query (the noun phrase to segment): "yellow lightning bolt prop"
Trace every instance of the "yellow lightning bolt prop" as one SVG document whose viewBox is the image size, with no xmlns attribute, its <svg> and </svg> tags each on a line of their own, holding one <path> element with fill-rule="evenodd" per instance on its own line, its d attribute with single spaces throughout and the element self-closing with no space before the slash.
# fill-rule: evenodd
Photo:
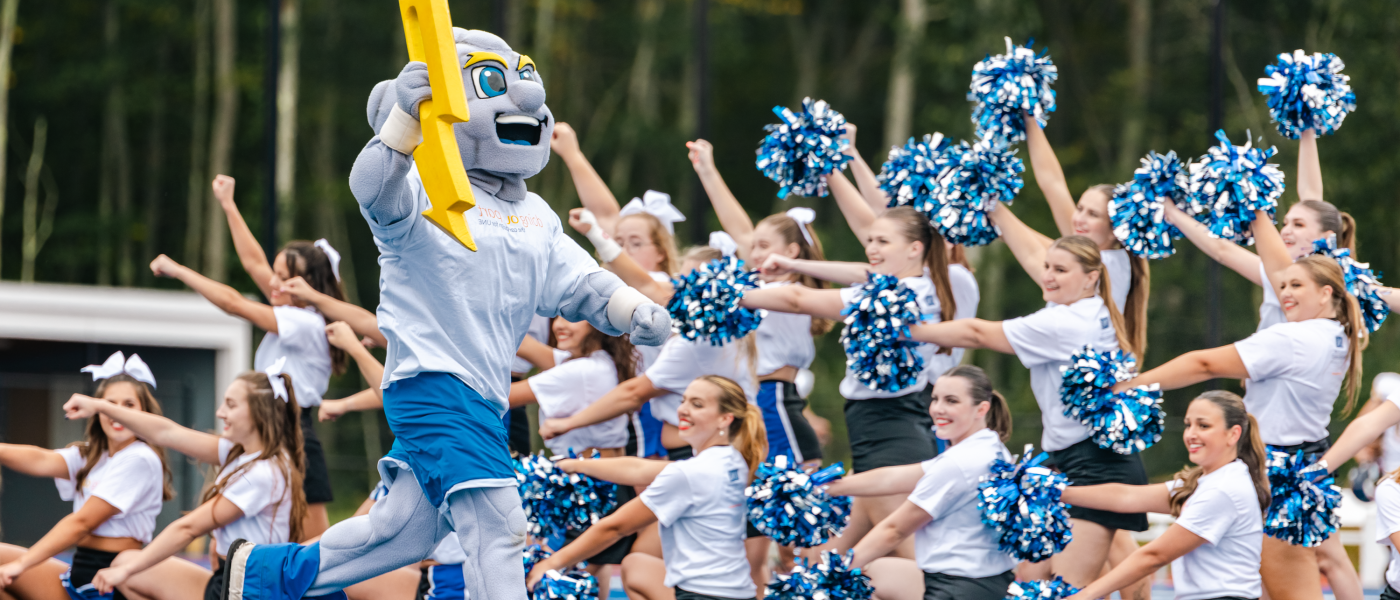
<svg viewBox="0 0 1400 600">
<path fill-rule="evenodd" d="M 463 213 L 475 206 L 474 198 L 453 131 L 453 124 L 469 121 L 469 112 L 463 83 L 457 63 L 457 55 L 447 0 L 399 0 L 410 60 L 426 62 L 433 98 L 420 103 L 419 112 L 424 142 L 413 152 L 431 207 L 422 215 L 473 252 L 477 249 Z"/>
</svg>

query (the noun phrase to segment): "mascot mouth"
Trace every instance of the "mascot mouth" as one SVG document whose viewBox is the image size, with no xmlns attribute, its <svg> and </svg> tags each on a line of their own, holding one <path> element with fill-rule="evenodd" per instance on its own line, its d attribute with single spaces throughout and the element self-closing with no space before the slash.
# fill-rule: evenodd
<svg viewBox="0 0 1400 600">
<path fill-rule="evenodd" d="M 500 115 L 495 118 L 497 137 L 502 144 L 532 146 L 539 144 L 543 127 L 540 120 L 533 117 L 522 115 Z"/>
</svg>

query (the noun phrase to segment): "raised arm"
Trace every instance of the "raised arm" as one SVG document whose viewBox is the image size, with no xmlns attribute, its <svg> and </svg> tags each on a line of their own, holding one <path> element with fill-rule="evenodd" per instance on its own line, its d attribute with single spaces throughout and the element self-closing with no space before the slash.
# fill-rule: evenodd
<svg viewBox="0 0 1400 600">
<path fill-rule="evenodd" d="M 361 151 L 352 166 L 349 180 L 350 190 L 370 221 L 382 227 L 387 227 L 415 215 L 418 209 L 415 195 L 406 178 L 413 165 L 411 154 L 421 141 L 421 126 L 418 122 L 420 103 L 432 97 L 426 64 L 421 62 L 409 62 L 395 79 L 391 87 L 397 109 L 407 116 L 402 119 L 392 116 Z"/>
<path fill-rule="evenodd" d="M 218 445 L 220 437 L 184 427 L 165 417 L 119 406 L 108 401 L 74 393 L 64 405 L 65 417 L 70 420 L 86 419 L 100 413 L 121 424 L 151 444 L 174 450 L 202 462 L 217 465 L 220 460 Z"/>
<path fill-rule="evenodd" d="M 1247 379 L 1249 375 L 1238 351 L 1232 344 L 1215 348 L 1195 351 L 1184 354 L 1154 369 L 1148 371 L 1129 381 L 1118 384 L 1114 390 L 1121 391 L 1142 385 L 1159 384 L 1162 390 L 1178 389 L 1215 378 Z"/>
<path fill-rule="evenodd" d="M 847 123 L 845 136 L 850 143 L 845 153 L 852 158 L 849 164 L 851 171 L 852 177 L 862 196 L 875 215 L 883 213 L 888 207 L 889 197 L 880 187 L 877 175 L 856 148 L 855 143 L 857 129 L 855 125 Z"/>
<path fill-rule="evenodd" d="M 319 292 L 310 286 L 302 277 L 298 276 L 283 282 L 283 291 L 314 307 L 329 321 L 340 321 L 345 323 L 358 335 L 367 337 L 380 347 L 387 347 L 387 340 L 379 329 L 375 313 L 354 304 L 340 300 Z"/>
<path fill-rule="evenodd" d="M 1173 561 L 1206 543 L 1205 539 L 1195 534 L 1178 524 L 1172 524 L 1161 536 L 1136 551 L 1107 574 L 1085 587 L 1077 594 L 1071 596 L 1069 600 L 1094 600 L 1108 597 L 1113 591 L 1121 589 L 1152 574 Z"/>
<path fill-rule="evenodd" d="M 830 188 L 831 192 L 848 224 L 858 239 L 865 240 L 870 227 L 877 217 L 877 211 L 873 210 L 859 190 L 838 171 L 826 176 L 826 180 Z"/>
<path fill-rule="evenodd" d="M 657 281 L 628 254 L 616 249 L 602 257 L 606 268 L 617 276 L 625 284 L 635 289 L 657 304 L 665 305 L 675 290 L 670 281 Z M 570 209 L 568 224 L 592 241 L 594 237 L 603 232 L 595 230 L 603 226 L 596 218 L 590 219 L 586 209 Z M 605 243 L 616 246 L 615 242 L 609 241 Z"/>
<path fill-rule="evenodd" d="M 799 285 L 788 285 L 774 288 L 747 291 L 740 302 L 741 307 L 753 309 L 764 309 L 787 313 L 802 314 L 829 319 L 840 319 L 844 304 L 841 299 L 839 290 L 818 290 Z"/>
<path fill-rule="evenodd" d="M 1072 221 L 1075 210 L 1075 200 L 1068 187 L 1064 173 L 1052 147 L 1036 120 L 1023 112 L 1031 165 L 1037 185 L 1045 197 L 1050 208 L 1057 228 L 1062 236 L 1074 235 Z"/>
<path fill-rule="evenodd" d="M 634 457 L 593 458 L 559 460 L 556 465 L 567 473 L 578 473 L 620 485 L 640 487 L 650 485 L 668 464 L 667 462 Z"/>
<path fill-rule="evenodd" d="M 794 273 L 811 276 L 820 280 L 839 284 L 850 285 L 868 281 L 869 274 L 873 269 L 869 263 L 829 261 L 820 261 L 790 258 L 782 254 L 772 253 L 759 268 L 767 275 L 778 276 Z"/>
<path fill-rule="evenodd" d="M 382 395 L 380 385 L 384 378 L 384 367 L 360 342 L 353 330 L 345 322 L 337 321 L 327 325 L 326 330 L 327 337 L 330 344 L 346 352 L 355 362 L 367 385 L 377 393 Z"/>
<path fill-rule="evenodd" d="M 215 196 L 226 216 L 235 250 L 244 269 L 266 297 L 271 298 L 271 282 L 274 272 L 261 246 L 242 217 L 234 200 L 235 179 L 221 174 L 216 176 L 211 185 Z"/>
<path fill-rule="evenodd" d="M 1359 451 L 1377 439 L 1388 429 L 1400 423 L 1400 409 L 1393 401 L 1381 401 L 1376 408 L 1357 417 L 1348 425 L 1343 433 L 1324 455 L 1323 459 L 1330 470 L 1336 470 Z"/>
<path fill-rule="evenodd" d="M 177 278 L 217 307 L 230 315 L 242 318 L 265 331 L 272 333 L 278 333 L 277 323 L 272 306 L 247 299 L 230 286 L 215 281 L 179 264 L 163 254 L 155 258 L 150 266 L 154 275 L 161 277 Z"/>
<path fill-rule="evenodd" d="M 115 567 L 100 570 L 93 578 L 93 584 L 102 593 L 110 593 L 113 588 L 126 582 L 130 576 L 145 570 L 183 550 L 196 539 L 206 535 L 223 524 L 231 523 L 244 517 L 243 512 L 232 502 L 224 499 L 222 495 L 217 495 L 166 527 L 152 542 L 139 552 L 135 559 Z"/>
<path fill-rule="evenodd" d="M 619 218 L 620 206 L 614 195 L 594 169 L 581 150 L 577 134 L 567 123 L 556 123 L 551 141 L 551 148 L 564 162 L 569 171 L 581 203 L 583 207 L 593 212 L 605 232 L 613 232 Z"/>
<path fill-rule="evenodd" d="M 1208 228 L 1188 215 L 1172 202 L 1165 202 L 1164 206 L 1165 210 L 1165 220 L 1178 228 L 1191 243 L 1214 260 L 1256 284 L 1262 286 L 1267 284 L 1260 279 L 1260 257 L 1252 252 L 1229 241 L 1212 236 Z"/>
<path fill-rule="evenodd" d="M 1298 184 L 1296 188 L 1299 200 L 1324 200 L 1322 175 L 1317 145 L 1317 135 L 1311 128 L 1303 132 L 1300 139 L 1298 162 Z"/>
<path fill-rule="evenodd" d="M 845 476 L 827 485 L 827 492 L 834 496 L 848 496 L 855 497 L 866 496 L 907 495 L 913 492 L 924 473 L 922 463 L 884 467 L 860 473 Z"/>
<path fill-rule="evenodd" d="M 748 252 L 752 246 L 753 222 L 729 188 L 715 166 L 713 155 L 713 147 L 707 140 L 700 139 L 686 143 L 689 159 L 707 194 L 724 231 L 733 237 L 738 247 L 736 254 L 742 259 L 747 259 Z"/>
<path fill-rule="evenodd" d="M 582 410 L 568 417 L 544 420 L 539 431 L 542 438 L 548 440 L 575 429 L 603 422 L 638 409 L 650 399 L 664 395 L 667 391 L 655 387 L 645 375 L 640 375 L 624 382 Z"/>
<path fill-rule="evenodd" d="M 1028 227 L 1005 205 L 998 202 L 989 214 L 990 221 L 1001 231 L 1001 237 L 1025 271 L 1038 284 L 1045 266 L 1045 255 L 1053 240 Z"/>
<path fill-rule="evenodd" d="M 26 475 L 38 478 L 68 478 L 69 474 L 66 460 L 56 451 L 29 445 L 11 444 L 0 443 L 0 465 Z"/>
<path fill-rule="evenodd" d="M 1066 487 L 1062 494 L 1062 500 L 1068 504 L 1085 508 L 1121 513 L 1133 513 L 1152 512 L 1166 514 L 1171 513 L 1170 500 L 1170 492 L 1164 484 L 1135 485 L 1112 483 L 1108 484 Z"/>
<path fill-rule="evenodd" d="M 64 517 L 39 540 L 12 562 L 4 565 L 0 565 L 0 587 L 8 587 L 19 575 L 70 548 L 89 535 L 98 527 L 121 512 L 101 498 L 95 496 L 87 499 L 79 510 Z"/>
<path fill-rule="evenodd" d="M 1014 355 L 1014 350 L 1005 334 L 1002 322 L 990 321 L 973 318 L 935 323 L 921 324 L 911 327 L 910 338 L 917 341 L 935 344 L 947 348 L 983 348 Z"/>
<path fill-rule="evenodd" d="M 1259 260 L 1261 260 L 1270 281 L 1260 283 L 1276 287 L 1272 282 L 1279 280 L 1276 276 L 1293 263 L 1293 258 L 1283 241 L 1279 232 L 1265 211 L 1255 211 L 1255 219 L 1251 225 Z"/>
</svg>

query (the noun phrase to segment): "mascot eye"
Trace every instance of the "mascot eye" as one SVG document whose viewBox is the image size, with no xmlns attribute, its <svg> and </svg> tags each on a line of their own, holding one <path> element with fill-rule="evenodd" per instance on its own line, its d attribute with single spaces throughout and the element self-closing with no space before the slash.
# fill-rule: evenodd
<svg viewBox="0 0 1400 600">
<path fill-rule="evenodd" d="M 539 82 L 538 77 L 533 68 L 528 68 L 518 72 L 519 79 L 526 81 Z"/>
<path fill-rule="evenodd" d="M 483 99 L 497 97 L 507 92 L 506 80 L 501 69 L 491 66 L 477 67 L 473 72 L 473 80 L 478 96 Z"/>
</svg>

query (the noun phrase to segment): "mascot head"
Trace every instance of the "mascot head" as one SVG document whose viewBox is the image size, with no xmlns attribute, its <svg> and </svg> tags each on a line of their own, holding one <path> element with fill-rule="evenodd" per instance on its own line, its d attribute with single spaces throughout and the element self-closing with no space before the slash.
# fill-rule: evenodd
<svg viewBox="0 0 1400 600">
<path fill-rule="evenodd" d="M 552 114 L 545 103 L 546 93 L 541 79 L 530 57 L 514 52 L 505 41 L 490 32 L 454 28 L 455 43 L 470 114 L 469 122 L 456 124 L 454 129 L 464 165 L 467 170 L 491 173 L 509 181 L 529 178 L 542 170 L 549 160 L 551 135 L 554 125 Z M 395 103 L 392 81 L 384 81 L 375 87 L 368 104 L 369 120 L 377 134 Z"/>
</svg>

